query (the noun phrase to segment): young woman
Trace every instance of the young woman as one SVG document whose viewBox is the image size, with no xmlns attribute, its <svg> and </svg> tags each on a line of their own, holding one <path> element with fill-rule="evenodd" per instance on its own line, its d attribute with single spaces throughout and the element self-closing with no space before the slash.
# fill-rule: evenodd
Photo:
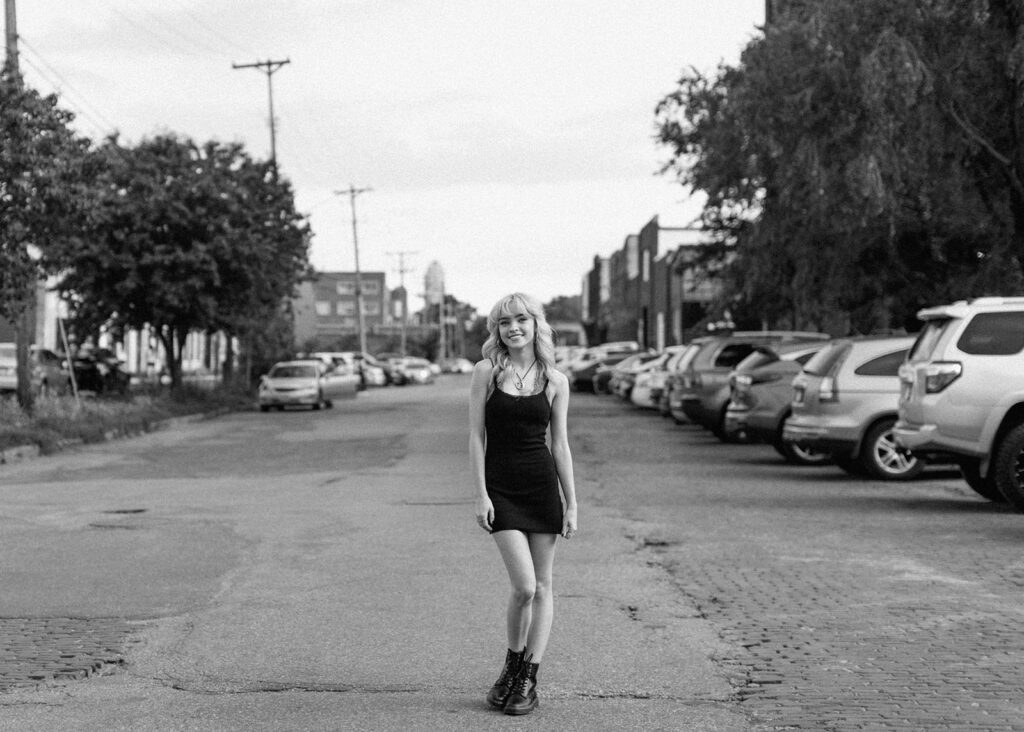
<svg viewBox="0 0 1024 732">
<path fill-rule="evenodd" d="M 476 493 L 476 519 L 479 526 L 494 537 L 512 585 L 507 610 L 508 649 L 502 673 L 487 695 L 487 702 L 510 715 L 529 714 L 537 705 L 537 672 L 547 644 L 553 618 L 552 571 L 557 535 L 570 539 L 577 531 L 577 509 L 571 456 L 566 431 L 569 388 L 567 377 L 555 369 L 552 332 L 540 303 L 525 294 L 515 293 L 500 299 L 490 312 L 487 323 L 489 336 L 482 349 L 484 358 L 474 366 L 470 400 L 470 454 Z"/>
</svg>

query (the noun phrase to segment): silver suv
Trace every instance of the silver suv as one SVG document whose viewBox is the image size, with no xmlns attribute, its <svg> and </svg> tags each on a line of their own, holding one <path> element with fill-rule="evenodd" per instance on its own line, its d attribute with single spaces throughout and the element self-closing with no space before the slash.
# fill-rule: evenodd
<svg viewBox="0 0 1024 732">
<path fill-rule="evenodd" d="M 900 386 L 898 371 L 915 339 L 910 336 L 863 336 L 833 340 L 813 357 L 793 380 L 792 414 L 784 423 L 783 440 L 811 450 L 829 453 L 837 466 L 852 474 L 865 474 L 880 480 L 907 480 L 919 474 L 924 466 L 921 460 L 894 442 L 892 431 L 896 421 Z"/>
<path fill-rule="evenodd" d="M 944 455 L 958 461 L 969 485 L 979 494 L 993 501 L 1008 500 L 1018 511 L 1024 511 L 1024 297 L 976 299 L 922 310 L 917 315 L 925 324 L 900 372 L 901 391 L 895 435 L 899 442 L 916 453 Z"/>
</svg>

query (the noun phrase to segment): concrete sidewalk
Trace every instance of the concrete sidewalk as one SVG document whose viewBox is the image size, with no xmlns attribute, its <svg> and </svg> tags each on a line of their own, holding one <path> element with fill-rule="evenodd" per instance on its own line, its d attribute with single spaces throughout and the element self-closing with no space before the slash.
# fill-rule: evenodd
<svg viewBox="0 0 1024 732">
<path fill-rule="evenodd" d="M 86 502 L 93 490 L 107 501 L 163 506 L 178 519 L 186 510 L 216 522 L 230 522 L 245 551 L 208 602 L 140 623 L 123 670 L 113 675 L 0 695 L 0 730 L 156 730 L 476 730 L 531 725 L 537 729 L 600 730 L 748 730 L 752 725 L 739 711 L 723 671 L 712 662 L 720 642 L 658 569 L 649 567 L 631 536 L 643 530 L 587 502 L 588 479 L 580 479 L 581 531 L 571 542 L 560 541 L 555 571 L 556 615 L 552 637 L 540 674 L 540 709 L 525 718 L 510 718 L 487 707 L 483 697 L 503 662 L 507 579 L 493 541 L 475 526 L 467 479 L 462 401 L 448 409 L 426 410 L 404 438 L 404 458 L 343 472 L 307 472 L 283 483 L 280 476 L 199 476 L 186 481 L 107 480 L 84 486 L 75 496 Z M 238 429 L 218 420 L 191 426 L 189 440 L 233 440 Z M 174 429 L 139 440 L 182 442 L 187 438 Z M 39 485 L 42 503 L 59 486 Z"/>
</svg>

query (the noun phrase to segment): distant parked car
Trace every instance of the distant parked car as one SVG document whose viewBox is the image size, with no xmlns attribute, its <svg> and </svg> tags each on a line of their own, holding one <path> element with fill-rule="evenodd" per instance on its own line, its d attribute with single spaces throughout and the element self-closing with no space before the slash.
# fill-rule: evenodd
<svg viewBox="0 0 1024 732">
<path fill-rule="evenodd" d="M 128 390 L 131 378 L 123 363 L 112 350 L 105 348 L 83 349 L 78 350 L 72 361 L 76 386 L 79 391 L 89 391 L 98 394 L 110 393 L 125 394 Z"/>
<path fill-rule="evenodd" d="M 866 336 L 833 340 L 809 361 L 794 379 L 791 405 L 792 413 L 783 427 L 783 440 L 831 454 L 835 464 L 850 473 L 867 475 L 880 480 L 906 480 L 918 475 L 924 467 L 924 461 L 895 442 L 893 431 L 896 422 L 900 387 L 898 372 L 914 341 L 912 336 Z"/>
<path fill-rule="evenodd" d="M 726 414 L 726 433 L 744 433 L 749 440 L 771 444 L 788 462 L 799 465 L 819 465 L 831 461 L 829 454 L 795 443 L 782 440 L 783 426 L 791 412 L 792 380 L 809 360 L 827 344 L 788 343 L 757 346 L 749 356 L 738 364 L 731 378 L 730 400 Z"/>
<path fill-rule="evenodd" d="M 473 363 L 468 359 L 461 357 L 443 359 L 440 363 L 441 370 L 445 373 L 471 373 L 473 369 Z"/>
<path fill-rule="evenodd" d="M 665 360 L 665 355 L 653 351 L 649 351 L 635 356 L 620 363 L 613 370 L 613 375 L 609 387 L 609 392 L 624 400 L 630 400 L 637 377 L 655 364 Z"/>
<path fill-rule="evenodd" d="M 692 360 L 701 349 L 704 343 L 711 341 L 715 337 L 709 336 L 701 336 L 691 340 L 680 354 L 666 363 L 666 376 L 663 401 L 663 414 L 672 418 L 676 424 L 684 424 L 690 422 L 683 409 L 683 395 L 685 391 L 685 382 L 684 375 L 687 371 Z"/>
<path fill-rule="evenodd" d="M 434 382 L 434 374 L 427 359 L 415 357 L 407 357 L 393 360 L 395 366 L 393 373 L 396 383 L 405 384 L 428 384 Z"/>
<path fill-rule="evenodd" d="M 667 413 L 667 397 L 665 390 L 670 365 L 675 363 L 688 347 L 684 345 L 668 346 L 658 358 L 649 362 L 636 374 L 629 398 L 634 405 L 642 408 L 659 409 L 664 405 L 663 415 Z"/>
<path fill-rule="evenodd" d="M 282 410 L 287 406 L 308 406 L 315 410 L 332 407 L 336 399 L 354 396 L 359 385 L 359 376 L 346 366 L 333 368 L 321 359 L 309 359 L 280 362 L 273 365 L 267 374 L 261 377 L 258 392 L 258 403 L 261 411 L 266 412 L 272 409 Z"/>
<path fill-rule="evenodd" d="M 992 501 L 1008 501 L 1019 511 L 1024 511 L 1024 298 L 992 297 L 924 309 L 917 314 L 925 324 L 900 372 L 901 390 L 898 421 L 895 427 L 896 440 L 916 453 L 949 457 L 958 463 L 968 484 L 979 494 Z"/>
<path fill-rule="evenodd" d="M 60 394 L 70 389 L 70 374 L 66 360 L 51 350 L 32 345 L 29 349 L 29 361 L 31 366 L 30 383 L 35 394 Z M 17 369 L 15 343 L 0 343 L 0 392 L 14 392 L 17 388 Z"/>
<path fill-rule="evenodd" d="M 721 439 L 729 440 L 730 436 L 725 430 L 725 419 L 730 395 L 729 378 L 734 368 L 759 345 L 790 342 L 812 343 L 816 342 L 823 343 L 830 338 L 825 334 L 790 331 L 751 331 L 747 332 L 735 332 L 729 335 L 714 338 L 702 344 L 683 373 L 682 408 L 689 420 L 705 427 Z"/>
<path fill-rule="evenodd" d="M 570 367 L 567 375 L 571 388 L 577 391 L 594 391 L 593 379 L 599 368 L 606 366 L 610 367 L 629 357 L 630 353 L 618 353 L 613 355 L 602 355 L 598 358 L 583 358 L 573 363 Z M 607 377 L 610 379 L 610 372 Z"/>
</svg>

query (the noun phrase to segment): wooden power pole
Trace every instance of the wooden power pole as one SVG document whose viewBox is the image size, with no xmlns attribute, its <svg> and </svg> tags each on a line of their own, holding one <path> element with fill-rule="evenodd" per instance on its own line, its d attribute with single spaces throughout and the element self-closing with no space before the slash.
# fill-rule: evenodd
<svg viewBox="0 0 1024 732">
<path fill-rule="evenodd" d="M 361 355 L 367 353 L 364 319 L 362 303 L 362 292 L 357 227 L 356 198 L 359 194 L 372 191 L 370 187 L 356 188 L 351 183 L 348 189 L 335 191 L 336 195 L 346 194 L 349 196 L 352 218 L 352 229 L 355 265 L 355 285 L 357 320 L 358 336 Z"/>
</svg>

